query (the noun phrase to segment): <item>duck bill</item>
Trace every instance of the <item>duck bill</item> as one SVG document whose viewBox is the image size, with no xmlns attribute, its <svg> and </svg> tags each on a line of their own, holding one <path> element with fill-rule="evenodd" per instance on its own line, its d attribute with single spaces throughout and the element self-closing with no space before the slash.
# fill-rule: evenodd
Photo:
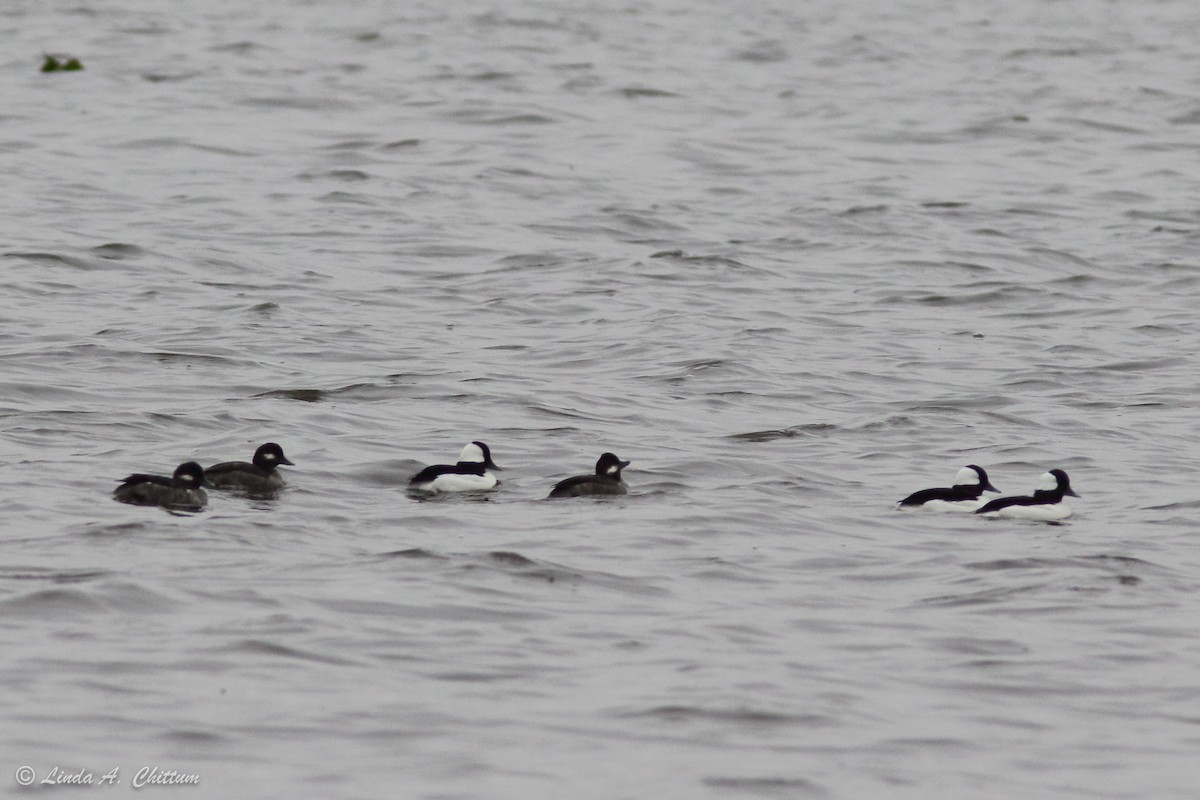
<svg viewBox="0 0 1200 800">
<path fill-rule="evenodd" d="M 984 491 L 996 493 L 1000 493 L 1000 489 L 997 489 L 990 481 L 983 487 Z"/>
<path fill-rule="evenodd" d="M 619 465 L 621 469 L 623 469 L 631 464 L 631 461 L 626 460 L 624 461 L 619 461 Z"/>
<path fill-rule="evenodd" d="M 1068 488 L 1064 493 L 1067 495 L 1078 498 L 1082 496 L 1072 489 Z"/>
<path fill-rule="evenodd" d="M 286 456 L 281 456 L 278 463 L 284 465 L 291 466 L 295 466 L 294 462 L 290 461 Z"/>
</svg>

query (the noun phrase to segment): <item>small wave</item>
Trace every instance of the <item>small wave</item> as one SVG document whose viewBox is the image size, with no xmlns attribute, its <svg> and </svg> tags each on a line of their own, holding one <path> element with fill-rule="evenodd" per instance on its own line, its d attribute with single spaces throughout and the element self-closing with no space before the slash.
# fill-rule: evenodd
<svg viewBox="0 0 1200 800">
<path fill-rule="evenodd" d="M 93 269 L 95 265 L 83 259 L 55 253 L 43 252 L 22 252 L 12 251 L 3 253 L 3 257 L 23 260 L 44 265 L 55 265 L 68 266 L 76 269 L 85 270 Z"/>
<path fill-rule="evenodd" d="M 828 795 L 828 790 L 820 784 L 801 778 L 763 777 L 707 777 L 703 779 L 704 785 L 719 789 L 723 793 L 734 792 L 775 797 L 823 797 Z"/>
<path fill-rule="evenodd" d="M 326 112 L 339 111 L 345 112 L 355 110 L 352 102 L 328 95 L 314 96 L 305 96 L 279 95 L 252 97 L 236 100 L 237 104 L 257 109 L 266 110 L 282 109 L 308 111 L 322 111 Z"/>
<path fill-rule="evenodd" d="M 326 390 L 318 389 L 300 389 L 281 389 L 271 390 L 257 394 L 251 396 L 254 398 L 279 398 L 295 400 L 311 403 L 320 402 L 326 399 L 330 393 Z"/>
<path fill-rule="evenodd" d="M 755 442 L 762 442 L 808 436 L 823 436 L 839 429 L 836 425 L 824 423 L 810 423 L 791 426 L 784 428 L 749 432 L 729 435 L 725 438 L 736 440 Z"/>
<path fill-rule="evenodd" d="M 771 64 L 787 61 L 790 57 L 790 51 L 786 42 L 776 39 L 767 39 L 756 42 L 750 46 L 734 52 L 732 56 L 735 60 L 752 63 Z"/>
<path fill-rule="evenodd" d="M 53 570 L 34 568 L 25 569 L 9 568 L 0 570 L 0 581 L 47 581 L 61 584 L 82 583 L 113 574 L 106 570 Z"/>
<path fill-rule="evenodd" d="M 304 650 L 261 639 L 246 639 L 235 643 L 210 649 L 210 651 L 251 655 L 260 655 L 338 665 L 353 665 L 358 662 L 350 660 Z"/>
<path fill-rule="evenodd" d="M 1104 132 L 1143 136 L 1147 133 L 1145 129 L 1131 126 L 1118 124 L 1110 121 L 1075 117 L 1062 117 L 1054 121 Z"/>
<path fill-rule="evenodd" d="M 471 556 L 459 560 L 459 567 L 467 571 L 472 571 L 483 568 L 500 571 L 517 576 L 551 584 L 563 581 L 578 582 L 584 578 L 581 573 L 537 561 L 512 551 L 493 551 L 481 556 Z"/>
<path fill-rule="evenodd" d="M 963 655 L 980 656 L 1014 656 L 1027 654 L 1031 651 L 1029 647 L 1013 640 L 991 639 L 982 639 L 974 637 L 959 636 L 936 639 L 935 642 L 947 651 Z"/>
<path fill-rule="evenodd" d="M 632 99 L 643 98 L 676 98 L 682 96 L 677 93 L 665 90 L 646 87 L 628 87 L 617 90 L 621 96 Z"/>
<path fill-rule="evenodd" d="M 939 595 L 921 600 L 918 604 L 924 606 L 933 606 L 949 608 L 990 604 L 1007 602 L 1013 598 L 1041 590 L 1042 584 L 1011 587 L 992 588 L 958 594 Z"/>
<path fill-rule="evenodd" d="M 1200 500 L 1189 500 L 1145 507 L 1144 510 L 1156 511 L 1171 510 L 1189 510 L 1200 509 Z"/>
<path fill-rule="evenodd" d="M 205 143 L 195 142 L 175 137 L 159 137 L 155 138 L 130 139 L 113 146 L 130 150 L 156 150 L 185 149 L 226 156 L 248 157 L 258 155 L 255 151 L 217 146 Z"/>
<path fill-rule="evenodd" d="M 496 551 L 488 553 L 488 557 L 497 562 L 508 565 L 525 567 L 537 565 L 536 562 L 518 553 L 506 551 Z"/>
<path fill-rule="evenodd" d="M 485 83 L 493 82 L 508 81 L 518 77 L 517 73 L 500 70 L 485 70 L 480 72 L 469 74 L 464 76 L 467 80 Z"/>
<path fill-rule="evenodd" d="M 468 108 L 449 114 L 450 118 L 461 123 L 495 127 L 518 126 L 538 126 L 554 124 L 559 121 L 549 115 L 532 112 L 518 113 L 496 113 L 490 109 Z"/>
<path fill-rule="evenodd" d="M 100 613 L 106 610 L 104 604 L 84 591 L 64 589 L 46 589 L 15 597 L 6 598 L 0 601 L 0 616 L 9 616 L 21 618 L 38 617 L 69 618 L 79 615 Z"/>
<path fill-rule="evenodd" d="M 150 83 L 170 83 L 187 81 L 201 76 L 203 73 L 197 70 L 167 73 L 169 72 L 143 72 L 140 77 L 144 80 Z"/>
<path fill-rule="evenodd" d="M 325 203 L 342 203 L 362 205 L 366 206 L 375 204 L 377 200 L 366 195 L 342 191 L 332 191 L 321 195 L 316 200 Z M 323 231 L 318 234 L 324 236 L 331 235 L 329 231 Z"/>
<path fill-rule="evenodd" d="M 126 536 L 155 530 L 156 524 L 146 521 L 139 522 L 127 522 L 114 524 L 91 522 L 85 524 L 78 530 L 81 534 L 89 536 Z"/>
<path fill-rule="evenodd" d="M 479 554 L 440 554 L 420 547 L 380 554 L 382 559 L 397 560 L 425 561 L 464 576 L 504 575 L 547 584 L 589 585 L 640 596 L 665 596 L 670 593 L 640 577 L 630 577 L 593 570 L 579 570 L 553 563 L 535 559 L 512 550 L 497 550 Z M 483 577 L 470 577 L 470 583 L 477 586 Z"/>
<path fill-rule="evenodd" d="M 445 561 L 447 557 L 422 548 L 409 548 L 407 549 L 387 552 L 380 554 L 380 558 L 427 559 Z"/>
<path fill-rule="evenodd" d="M 1114 372 L 1134 372 L 1141 373 L 1178 366 L 1186 366 L 1192 364 L 1192 358 L 1162 358 L 1160 359 L 1148 359 L 1121 361 L 1097 365 L 1090 368 L 1094 370 Z"/>
<path fill-rule="evenodd" d="M 759 726 L 770 725 L 799 725 L 807 727 L 830 727 L 838 723 L 826 715 L 806 713 L 787 713 L 742 707 L 736 708 L 719 708 L 685 705 L 663 705 L 643 710 L 619 712 L 615 715 L 620 718 L 651 718 L 672 722 L 701 721 Z"/>
<path fill-rule="evenodd" d="M 987 571 L 1026 570 L 1033 569 L 1055 569 L 1067 567 L 1080 567 L 1105 570 L 1134 568 L 1159 569 L 1156 565 L 1135 557 L 1103 554 L 1070 558 L 1054 558 L 1034 557 L 1007 559 L 999 559 L 965 564 L 966 568 Z"/>
<path fill-rule="evenodd" d="M 380 148 L 386 151 L 393 150 L 404 150 L 416 148 L 423 143 L 421 139 L 415 138 L 408 138 L 387 143 Z"/>
<path fill-rule="evenodd" d="M 109 260 L 132 260 L 146 256 L 146 251 L 136 245 L 124 243 L 111 243 L 92 247 L 92 252 L 101 258 Z"/>
<path fill-rule="evenodd" d="M 225 743 L 231 741 L 230 737 L 207 731 L 191 729 L 178 729 L 163 732 L 160 736 L 161 739 L 174 744 L 182 745 L 187 748 Z"/>
<path fill-rule="evenodd" d="M 374 140 L 362 138 L 344 140 L 325 145 L 320 148 L 321 150 L 337 152 L 342 151 L 352 151 L 376 148 L 377 144 Z"/>
<path fill-rule="evenodd" d="M 202 353 L 191 353 L 172 351 L 150 351 L 143 354 L 154 358 L 159 361 L 171 363 L 176 362 L 188 364 L 201 363 L 220 365 L 237 364 L 238 360 L 229 357 Z"/>
<path fill-rule="evenodd" d="M 355 169 L 335 169 L 318 173 L 306 172 L 296 176 L 298 180 L 305 181 L 330 180 L 344 182 L 361 182 L 371 180 L 372 176 L 368 173 L 364 171 Z"/>
<path fill-rule="evenodd" d="M 259 51 L 270 51 L 274 49 L 252 40 L 241 40 L 213 46 L 208 48 L 210 52 L 221 53 L 230 53 L 244 55 L 258 52 Z"/>
</svg>

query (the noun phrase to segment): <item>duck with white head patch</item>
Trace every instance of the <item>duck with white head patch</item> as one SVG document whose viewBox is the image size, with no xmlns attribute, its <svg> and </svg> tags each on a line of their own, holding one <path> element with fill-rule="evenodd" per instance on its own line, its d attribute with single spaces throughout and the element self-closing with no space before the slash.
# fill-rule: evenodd
<svg viewBox="0 0 1200 800">
<path fill-rule="evenodd" d="M 594 474 L 574 476 L 557 483 L 550 492 L 549 498 L 557 498 L 587 496 L 607 496 L 627 494 L 627 488 L 621 477 L 621 470 L 629 465 L 630 461 L 622 461 L 614 453 L 606 452 L 597 461 Z"/>
<path fill-rule="evenodd" d="M 1064 500 L 1064 496 L 1081 497 L 1072 489 L 1067 473 L 1060 469 L 1052 469 L 1040 476 L 1039 485 L 1032 496 L 1015 496 L 996 499 L 980 507 L 975 513 L 990 516 L 1041 521 L 1058 521 L 1071 516 L 1072 510 Z"/>
<path fill-rule="evenodd" d="M 986 491 L 999 492 L 991 483 L 985 470 L 977 465 L 968 465 L 959 470 L 953 486 L 920 490 L 899 501 L 898 507 L 902 509 L 920 509 L 938 511 L 949 511 L 972 512 L 983 505 L 982 493 Z"/>
<path fill-rule="evenodd" d="M 473 441 L 464 447 L 459 456 L 457 463 L 453 465 L 434 465 L 425 468 L 412 477 L 409 482 L 410 489 L 419 492 L 433 494 L 447 492 L 482 492 L 494 489 L 499 482 L 490 470 L 501 470 L 492 460 L 489 447 L 481 441 Z"/>
<path fill-rule="evenodd" d="M 171 477 L 135 473 L 123 479 L 113 493 L 114 499 L 124 503 L 190 510 L 202 508 L 207 503 L 207 495 L 201 487 L 204 477 L 204 470 L 197 462 L 185 462 L 177 467 Z"/>
<path fill-rule="evenodd" d="M 260 446 L 254 454 L 252 462 L 233 461 L 219 463 L 205 470 L 205 485 L 214 488 L 239 490 L 256 494 L 271 494 L 286 485 L 276 468 L 280 465 L 294 466 L 277 443 L 270 442 Z"/>
</svg>

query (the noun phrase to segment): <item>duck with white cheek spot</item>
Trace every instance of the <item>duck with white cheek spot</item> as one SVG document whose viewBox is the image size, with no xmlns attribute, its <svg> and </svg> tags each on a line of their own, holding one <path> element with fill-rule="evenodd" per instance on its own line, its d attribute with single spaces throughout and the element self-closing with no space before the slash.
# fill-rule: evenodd
<svg viewBox="0 0 1200 800">
<path fill-rule="evenodd" d="M 549 498 L 557 498 L 587 496 L 607 496 L 627 494 L 627 488 L 621 477 L 621 470 L 629 465 L 630 461 L 622 461 L 614 453 L 606 452 L 597 461 L 594 474 L 574 476 L 557 483 L 550 492 Z"/>
<path fill-rule="evenodd" d="M 483 492 L 493 490 L 499 482 L 491 470 L 501 470 L 492 460 L 489 447 L 481 441 L 473 441 L 463 448 L 456 464 L 428 466 L 410 478 L 409 485 L 412 491 L 428 494 L 463 492 Z"/>
<path fill-rule="evenodd" d="M 1072 513 L 1072 509 L 1065 503 L 1064 496 L 1081 497 L 1072 489 L 1067 473 L 1060 469 L 1051 469 L 1040 477 L 1038 486 L 1033 495 L 1006 497 L 994 500 L 980 507 L 975 513 L 990 516 L 1040 521 L 1056 521 L 1068 518 Z"/>
<path fill-rule="evenodd" d="M 897 506 L 902 509 L 919 509 L 937 511 L 950 511 L 973 512 L 984 504 L 983 491 L 1000 492 L 991 484 L 985 469 L 976 465 L 968 465 L 959 470 L 953 486 L 920 490 L 899 501 Z"/>
<path fill-rule="evenodd" d="M 188 510 L 195 510 L 203 507 L 207 502 L 207 495 L 201 487 L 204 477 L 204 470 L 197 462 L 186 462 L 178 466 L 171 477 L 137 473 L 124 478 L 113 493 L 114 499 L 124 503 Z"/>
<path fill-rule="evenodd" d="M 260 446 L 254 454 L 252 462 L 235 461 L 219 463 L 205 470 L 205 485 L 212 488 L 238 490 L 258 494 L 273 493 L 287 484 L 276 468 L 280 465 L 294 466 L 277 443 L 270 442 Z"/>
</svg>

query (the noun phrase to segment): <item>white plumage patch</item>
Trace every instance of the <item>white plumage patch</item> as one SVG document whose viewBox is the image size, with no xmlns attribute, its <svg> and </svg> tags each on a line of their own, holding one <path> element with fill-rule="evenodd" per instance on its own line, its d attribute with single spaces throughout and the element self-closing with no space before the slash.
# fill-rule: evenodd
<svg viewBox="0 0 1200 800">
<path fill-rule="evenodd" d="M 446 474 L 438 476 L 431 481 L 417 485 L 416 488 L 428 492 L 458 492 L 487 491 L 497 486 L 497 479 L 490 472 L 486 472 L 482 475 Z"/>
<path fill-rule="evenodd" d="M 1065 519 L 1071 516 L 1073 510 L 1064 502 L 1029 505 L 1018 505 L 1008 506 L 995 512 L 988 512 L 984 516 L 994 516 L 1006 518 L 1040 521 L 1055 521 Z"/>
<path fill-rule="evenodd" d="M 485 457 L 481 448 L 473 442 L 465 446 L 458 457 L 458 462 L 485 463 Z"/>
<path fill-rule="evenodd" d="M 962 512 L 969 513 L 973 512 L 982 506 L 986 501 L 981 498 L 979 499 L 957 501 L 935 500 L 928 501 L 920 506 L 916 506 L 915 508 L 939 512 Z"/>
<path fill-rule="evenodd" d="M 958 472 L 954 481 L 954 485 L 965 485 L 972 486 L 979 485 L 980 481 L 978 473 L 975 470 L 968 467 L 963 467 Z"/>
</svg>

